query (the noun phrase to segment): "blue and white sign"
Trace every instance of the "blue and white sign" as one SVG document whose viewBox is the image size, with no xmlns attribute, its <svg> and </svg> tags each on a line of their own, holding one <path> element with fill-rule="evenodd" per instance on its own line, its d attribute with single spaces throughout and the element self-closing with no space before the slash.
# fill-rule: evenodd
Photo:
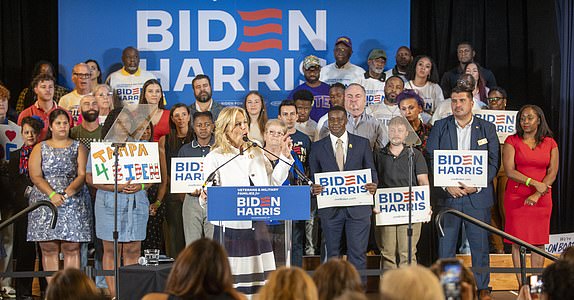
<svg viewBox="0 0 574 300">
<path fill-rule="evenodd" d="M 310 188 L 307 186 L 268 186 L 262 187 L 248 186 L 246 187 L 207 187 L 207 216 L 209 221 L 230 221 L 253 220 L 310 220 Z"/>
<path fill-rule="evenodd" d="M 316 183 L 324 187 L 321 194 L 317 195 L 317 203 L 319 209 L 329 207 L 340 207 L 364 205 L 373 205 L 373 197 L 365 187 L 365 184 L 373 182 L 372 181 L 370 168 L 360 170 L 337 172 L 316 173 L 314 177 Z"/>
<path fill-rule="evenodd" d="M 430 195 L 429 186 L 414 186 L 409 197 L 408 187 L 388 188 L 377 189 L 375 196 L 375 209 L 378 213 L 376 215 L 376 226 L 391 225 L 397 225 L 408 224 L 409 208 L 409 198 L 411 198 L 412 210 L 412 223 L 427 222 L 431 219 Z"/>
<path fill-rule="evenodd" d="M 10 160 L 10 152 L 14 151 L 20 148 L 23 144 L 23 140 L 21 134 L 21 127 L 14 123 L 9 120 L 8 124 L 0 124 L 0 160 L 6 162 Z"/>
<path fill-rule="evenodd" d="M 434 185 L 439 187 L 460 186 L 461 184 L 474 187 L 487 187 L 488 155 L 487 150 L 434 150 L 434 164 L 433 168 L 434 178 Z"/>
<path fill-rule="evenodd" d="M 549 237 L 549 243 L 544 246 L 546 252 L 553 254 L 562 254 L 566 248 L 571 247 L 569 246 L 574 246 L 574 233 L 564 233 L 562 234 L 551 234 Z"/>
<path fill-rule="evenodd" d="M 410 1 L 396 0 L 377 1 L 361 0 L 350 2 L 341 0 L 321 1 L 294 0 L 290 1 L 223 0 L 165 1 L 142 0 L 138 1 L 116 1 L 110 0 L 90 1 L 58 0 L 60 84 L 71 87 L 71 72 L 73 65 L 88 59 L 96 59 L 102 68 L 104 78 L 121 67 L 121 51 L 129 45 L 140 49 L 141 66 L 159 78 L 168 101 L 168 107 L 178 102 L 189 103 L 195 101 L 191 82 L 196 74 L 208 74 L 212 79 L 213 99 L 226 105 L 239 103 L 250 90 L 257 90 L 264 95 L 271 118 L 277 114 L 277 107 L 293 88 L 301 84 L 304 79 L 301 69 L 303 58 L 312 54 L 324 59 L 323 64 L 334 62 L 333 43 L 340 35 L 352 38 L 353 50 L 351 62 L 366 68 L 368 53 L 375 48 L 385 49 L 388 56 L 387 69 L 395 66 L 394 55 L 400 46 L 410 44 Z"/>
<path fill-rule="evenodd" d="M 200 188 L 205 180 L 204 177 L 203 157 L 173 157 L 171 160 L 171 166 L 170 187 L 171 193 L 191 193 Z"/>
<path fill-rule="evenodd" d="M 494 110 L 483 110 L 473 115 L 490 122 L 495 125 L 500 144 L 503 144 L 507 137 L 516 133 L 516 118 L 518 111 Z"/>
</svg>

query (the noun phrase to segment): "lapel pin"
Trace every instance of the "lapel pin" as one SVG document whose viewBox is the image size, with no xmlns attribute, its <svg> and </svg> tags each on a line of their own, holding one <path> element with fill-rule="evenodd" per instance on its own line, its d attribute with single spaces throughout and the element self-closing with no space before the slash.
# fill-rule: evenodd
<svg viewBox="0 0 574 300">
<path fill-rule="evenodd" d="M 348 148 L 351 149 L 352 149 L 352 144 L 349 144 Z"/>
</svg>

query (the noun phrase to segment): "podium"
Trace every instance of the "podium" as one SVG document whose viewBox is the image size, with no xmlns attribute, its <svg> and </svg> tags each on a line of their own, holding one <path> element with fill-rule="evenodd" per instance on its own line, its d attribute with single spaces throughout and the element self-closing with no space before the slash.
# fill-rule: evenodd
<svg viewBox="0 0 574 300">
<path fill-rule="evenodd" d="M 239 257 L 254 256 L 262 253 L 262 265 L 269 264 L 273 260 L 274 267 L 283 265 L 290 266 L 292 255 L 292 232 L 293 221 L 302 221 L 311 219 L 310 204 L 310 186 L 255 186 L 233 187 L 215 187 L 208 187 L 207 219 L 215 225 L 214 238 L 222 243 L 228 252 L 234 273 L 244 273 L 234 265 L 235 256 Z M 278 242 L 277 235 L 282 227 L 284 228 L 284 244 L 283 249 L 277 249 Z M 262 273 L 266 274 L 272 271 L 263 267 Z M 245 262 L 236 262 L 240 264 L 245 264 Z M 304 239 L 304 227 L 302 233 Z M 257 278 L 261 281 L 265 278 Z"/>
</svg>

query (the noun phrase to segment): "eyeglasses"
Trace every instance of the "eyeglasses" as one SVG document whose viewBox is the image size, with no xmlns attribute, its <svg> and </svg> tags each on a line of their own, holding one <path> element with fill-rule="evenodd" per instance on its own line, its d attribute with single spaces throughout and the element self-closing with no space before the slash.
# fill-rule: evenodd
<svg viewBox="0 0 574 300">
<path fill-rule="evenodd" d="M 506 98 L 500 97 L 490 97 L 486 99 L 488 100 L 486 101 L 491 102 L 497 102 L 502 100 L 506 100 Z"/>
<path fill-rule="evenodd" d="M 284 132 L 278 131 L 273 131 L 271 130 L 267 132 L 269 135 L 276 136 L 283 136 L 284 134 Z"/>
<path fill-rule="evenodd" d="M 77 78 L 85 79 L 89 79 L 91 77 L 91 73 L 75 73 L 74 71 L 73 75 L 79 77 Z"/>
<path fill-rule="evenodd" d="M 113 96 L 113 92 L 109 92 L 105 93 L 100 93 L 95 96 L 97 96 L 101 97 L 108 96 Z"/>
</svg>

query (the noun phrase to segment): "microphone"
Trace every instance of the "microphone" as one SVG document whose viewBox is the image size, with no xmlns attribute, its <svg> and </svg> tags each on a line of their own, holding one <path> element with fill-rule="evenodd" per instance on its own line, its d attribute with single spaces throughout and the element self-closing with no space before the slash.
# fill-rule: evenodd
<svg viewBox="0 0 574 300">
<path fill-rule="evenodd" d="M 227 164 L 235 159 L 239 156 L 244 154 L 244 150 L 245 151 L 255 145 L 251 144 L 245 149 L 242 148 L 244 147 L 240 147 L 239 152 L 239 153 L 234 156 L 218 167 L 208 175 L 207 179 L 204 182 L 202 186 L 202 189 L 205 189 L 208 183 L 213 181 L 218 171 Z"/>
<path fill-rule="evenodd" d="M 257 143 L 253 141 L 250 140 L 247 136 L 248 135 L 243 135 L 243 141 L 249 144 L 249 147 L 257 147 L 261 149 L 265 152 L 269 154 L 286 164 L 293 168 L 298 177 L 302 179 L 302 181 L 304 181 L 311 185 L 314 183 L 293 163 L 292 165 L 275 154 L 262 147 Z"/>
</svg>

